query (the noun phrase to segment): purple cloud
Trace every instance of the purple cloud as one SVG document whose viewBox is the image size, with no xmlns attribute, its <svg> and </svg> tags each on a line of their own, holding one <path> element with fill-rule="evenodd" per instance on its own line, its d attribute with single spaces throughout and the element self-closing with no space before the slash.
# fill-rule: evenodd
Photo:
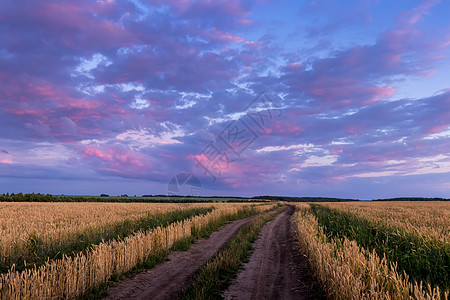
<svg viewBox="0 0 450 300">
<path fill-rule="evenodd" d="M 268 194 L 312 195 L 377 198 L 380 184 L 387 191 L 383 196 L 397 196 L 399 183 L 406 192 L 422 177 L 425 185 L 416 189 L 419 195 L 445 196 L 445 178 L 450 172 L 450 129 L 448 71 L 450 36 L 445 12 L 449 3 L 441 2 L 359 4 L 336 1 L 307 1 L 279 6 L 272 2 L 228 1 L 91 1 L 82 2 L 46 1 L 3 1 L 0 5 L 0 141 L 0 175 L 4 192 L 17 192 L 25 185 L 42 187 L 41 192 L 62 192 L 52 187 L 59 178 L 98 193 L 103 192 L 107 181 L 115 182 L 114 192 L 131 185 L 142 193 L 164 193 L 169 179 L 178 172 L 186 171 L 196 174 L 204 184 L 206 193 L 243 195 Z M 230 123 L 246 116 L 248 104 L 262 91 L 278 104 L 283 114 L 268 120 L 264 131 L 254 127 L 257 138 L 238 156 L 217 137 Z M 211 141 L 229 156 L 230 162 L 213 181 L 194 160 Z M 403 97 L 400 91 L 409 90 L 413 93 L 412 80 L 423 90 L 421 97 Z M 355 183 L 366 188 L 352 193 L 348 187 Z M 81 192 L 67 184 L 60 184 L 70 193 Z M 101 183 L 98 191 L 83 178 Z"/>
</svg>

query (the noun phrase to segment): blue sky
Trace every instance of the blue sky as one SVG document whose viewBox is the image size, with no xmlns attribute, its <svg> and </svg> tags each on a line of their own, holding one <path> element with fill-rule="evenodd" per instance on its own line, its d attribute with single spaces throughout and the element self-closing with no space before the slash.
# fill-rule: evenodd
<svg viewBox="0 0 450 300">
<path fill-rule="evenodd" d="M 365 199 L 406 196 L 449 197 L 450 177 L 450 25 L 448 18 L 450 3 L 446 1 L 189 1 L 48 1 L 21 0 L 0 2 L 0 176 L 0 193 L 35 192 L 61 194 L 165 194 L 171 178 L 182 171 L 200 178 L 204 195 L 278 195 L 348 197 Z"/>
</svg>

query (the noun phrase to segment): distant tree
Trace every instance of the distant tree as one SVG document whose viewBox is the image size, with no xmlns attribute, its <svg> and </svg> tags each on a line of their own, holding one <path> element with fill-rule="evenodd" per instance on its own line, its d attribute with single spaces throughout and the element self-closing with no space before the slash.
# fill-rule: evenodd
<svg viewBox="0 0 450 300">
<path fill-rule="evenodd" d="M 398 198 L 379 199 L 373 199 L 373 201 L 449 201 L 450 199 L 442 198 L 432 198 L 414 197 L 400 197 Z"/>
</svg>

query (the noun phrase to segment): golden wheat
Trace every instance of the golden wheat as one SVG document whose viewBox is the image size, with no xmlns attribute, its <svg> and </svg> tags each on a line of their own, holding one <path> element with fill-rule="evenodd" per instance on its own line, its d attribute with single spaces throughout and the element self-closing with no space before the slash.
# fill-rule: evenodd
<svg viewBox="0 0 450 300">
<path fill-rule="evenodd" d="M 450 243 L 450 202 L 440 201 L 413 201 L 409 202 L 403 201 L 376 201 L 372 202 L 354 202 L 326 203 L 328 207 L 346 211 L 376 222 L 384 222 L 397 227 L 403 228 L 408 231 L 412 232 L 424 238 L 434 238 L 445 243 Z"/>
<path fill-rule="evenodd" d="M 6 274 L 0 275 L 0 299 L 39 299 L 56 298 L 73 299 L 82 295 L 87 291 L 105 282 L 114 274 L 121 274 L 144 262 L 151 254 L 164 249 L 168 249 L 179 239 L 190 236 L 193 228 L 200 229 L 225 216 L 235 215 L 245 204 L 214 204 L 218 208 L 203 216 L 197 216 L 188 220 L 172 224 L 164 228 L 158 228 L 144 232 L 140 231 L 119 241 L 113 240 L 96 245 L 92 250 L 85 253 L 80 253 L 74 257 L 66 257 L 56 260 L 51 260 L 38 268 L 21 272 L 11 271 Z M 255 207 L 260 212 L 271 208 L 275 205 L 266 205 Z"/>
<path fill-rule="evenodd" d="M 133 220 L 148 214 L 163 213 L 178 209 L 198 207 L 208 207 L 212 204 L 175 204 L 141 203 L 31 203 L 21 202 L 17 203 L 3 202 L 0 205 L 0 262 L 7 263 L 12 256 L 19 257 L 23 253 L 27 251 L 25 248 L 30 235 L 38 236 L 45 245 L 63 245 L 67 239 L 75 233 L 87 230 L 97 230 L 125 219 Z"/>
<path fill-rule="evenodd" d="M 329 296 L 335 299 L 441 299 L 439 288 L 432 289 L 429 285 L 425 287 L 420 284 L 410 282 L 407 274 L 398 274 L 395 264 L 389 264 L 384 257 L 380 258 L 375 252 L 371 252 L 359 247 L 357 243 L 344 238 L 341 240 L 328 238 L 314 216 L 308 212 L 308 206 L 300 203 L 299 210 L 295 216 L 298 239 L 305 250 L 309 260 L 316 274 L 326 289 Z M 448 292 L 444 297 L 448 299 Z"/>
</svg>

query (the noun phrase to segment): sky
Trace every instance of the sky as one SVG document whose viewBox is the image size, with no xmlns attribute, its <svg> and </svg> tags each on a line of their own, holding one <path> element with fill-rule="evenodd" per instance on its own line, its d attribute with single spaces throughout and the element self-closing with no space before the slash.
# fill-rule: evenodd
<svg viewBox="0 0 450 300">
<path fill-rule="evenodd" d="M 96 195 L 102 193 L 117 195 L 168 194 L 169 183 L 178 182 L 189 194 L 250 196 L 259 195 L 315 196 L 369 199 L 396 197 L 450 197 L 450 42 L 449 1 L 383 0 L 270 1 L 210 0 L 100 0 L 96 1 L 2 0 L 0 4 L 0 193 L 9 192 Z"/>
</svg>

